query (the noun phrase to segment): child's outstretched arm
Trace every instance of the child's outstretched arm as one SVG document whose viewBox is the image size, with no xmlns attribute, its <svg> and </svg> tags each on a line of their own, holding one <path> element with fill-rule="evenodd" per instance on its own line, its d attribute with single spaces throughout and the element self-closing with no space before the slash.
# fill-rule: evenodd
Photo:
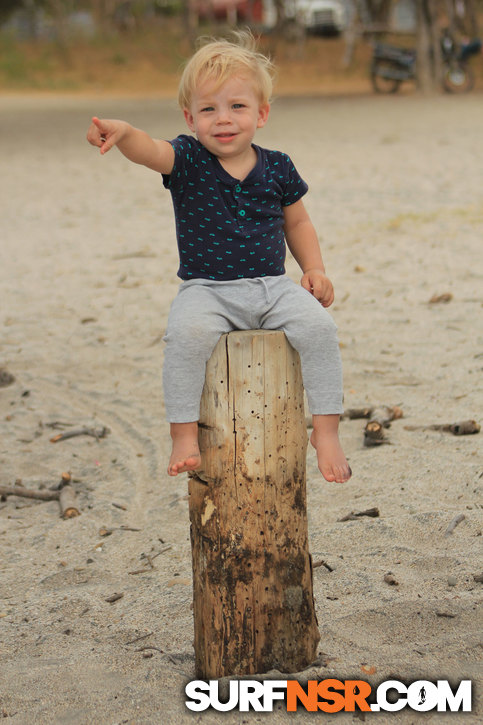
<svg viewBox="0 0 483 725">
<path fill-rule="evenodd" d="M 284 215 L 284 231 L 288 247 L 304 273 L 300 284 L 311 293 L 325 307 L 330 306 L 334 299 L 334 292 L 332 283 L 326 275 L 316 231 L 301 199 L 293 204 L 283 207 Z"/>
<path fill-rule="evenodd" d="M 91 144 L 100 148 L 100 153 L 104 154 L 116 145 L 123 154 L 130 160 L 161 173 L 170 174 L 174 164 L 174 149 L 167 141 L 153 139 L 145 132 L 132 126 L 126 122 L 118 120 L 104 119 L 93 117 L 92 122 L 88 130 L 87 139 Z"/>
</svg>

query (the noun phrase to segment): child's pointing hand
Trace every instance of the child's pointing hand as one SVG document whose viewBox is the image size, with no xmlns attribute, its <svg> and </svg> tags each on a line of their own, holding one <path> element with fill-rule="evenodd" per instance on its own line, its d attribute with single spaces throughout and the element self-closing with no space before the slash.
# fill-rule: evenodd
<svg viewBox="0 0 483 725">
<path fill-rule="evenodd" d="M 123 137 L 126 125 L 124 121 L 110 120 L 102 120 L 93 116 L 91 124 L 88 130 L 87 137 L 88 142 L 95 146 L 99 147 L 101 154 L 104 154 L 120 141 Z"/>
</svg>

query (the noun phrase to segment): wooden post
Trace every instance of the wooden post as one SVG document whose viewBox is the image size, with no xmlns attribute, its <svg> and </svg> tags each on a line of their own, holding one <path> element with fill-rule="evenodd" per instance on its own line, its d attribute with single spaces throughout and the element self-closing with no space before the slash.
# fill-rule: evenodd
<svg viewBox="0 0 483 725">
<path fill-rule="evenodd" d="M 235 331 L 221 338 L 207 366 L 200 421 L 200 443 L 202 454 L 202 469 L 189 483 L 194 602 L 195 653 L 197 676 L 204 679 L 233 675 L 263 673 L 275 668 L 283 672 L 300 671 L 314 660 L 319 639 L 313 596 L 311 559 L 308 549 L 305 476 L 307 437 L 299 356 L 288 343 L 282 331 Z"/>
</svg>

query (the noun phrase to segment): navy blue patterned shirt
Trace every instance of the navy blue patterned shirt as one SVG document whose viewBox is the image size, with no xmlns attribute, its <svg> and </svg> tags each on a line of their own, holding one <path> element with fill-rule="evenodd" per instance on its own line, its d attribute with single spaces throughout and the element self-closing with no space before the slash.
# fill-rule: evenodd
<svg viewBox="0 0 483 725">
<path fill-rule="evenodd" d="M 283 153 L 252 145 L 258 155 L 256 165 L 243 181 L 236 180 L 223 167 L 217 158 L 192 136 L 181 135 L 170 142 L 175 150 L 174 166 L 170 175 L 163 175 L 164 186 L 171 192 L 174 207 L 180 262 L 178 276 L 184 280 L 199 278 L 223 280 L 283 275 L 286 249 L 283 227 L 283 208 L 299 200 L 308 190 L 307 184 L 302 180 L 289 157 Z"/>
</svg>

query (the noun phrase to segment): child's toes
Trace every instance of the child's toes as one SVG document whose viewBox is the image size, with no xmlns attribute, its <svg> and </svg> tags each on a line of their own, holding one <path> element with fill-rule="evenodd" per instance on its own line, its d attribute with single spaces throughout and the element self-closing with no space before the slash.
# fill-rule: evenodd
<svg viewBox="0 0 483 725">
<path fill-rule="evenodd" d="M 328 482 L 345 483 L 351 476 L 352 472 L 349 466 L 340 466 L 334 465 L 333 467 L 321 469 L 322 474 Z"/>
<path fill-rule="evenodd" d="M 351 477 L 352 473 L 350 466 L 344 466 L 339 470 L 338 475 L 336 481 L 340 483 L 344 483 L 348 481 Z"/>
<path fill-rule="evenodd" d="M 328 468 L 321 467 L 321 472 L 326 481 L 330 482 L 334 482 L 337 481 L 336 473 L 333 471 L 332 467 Z"/>
</svg>

